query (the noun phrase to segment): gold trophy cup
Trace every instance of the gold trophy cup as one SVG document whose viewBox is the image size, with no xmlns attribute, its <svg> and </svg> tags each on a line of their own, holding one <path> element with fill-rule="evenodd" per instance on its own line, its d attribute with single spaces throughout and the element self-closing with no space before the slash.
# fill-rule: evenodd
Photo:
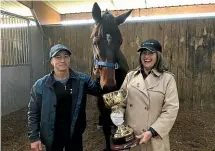
<svg viewBox="0 0 215 151">
<path fill-rule="evenodd" d="M 113 133 L 112 140 L 113 144 L 112 146 L 112 150 L 116 151 L 119 150 L 123 150 L 128 149 L 137 145 L 137 142 L 135 137 L 134 132 L 132 128 L 123 124 L 118 126 L 116 131 L 114 135 Z M 120 111 L 120 106 L 121 102 L 125 100 L 127 98 L 128 92 L 127 90 L 121 89 L 120 90 L 108 93 L 103 95 L 104 102 L 106 107 L 112 110 L 112 113 L 119 113 Z"/>
</svg>

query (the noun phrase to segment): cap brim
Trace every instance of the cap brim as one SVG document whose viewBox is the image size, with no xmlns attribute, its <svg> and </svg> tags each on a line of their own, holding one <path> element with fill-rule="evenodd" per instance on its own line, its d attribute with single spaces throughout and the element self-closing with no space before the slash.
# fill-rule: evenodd
<svg viewBox="0 0 215 151">
<path fill-rule="evenodd" d="M 57 53 L 61 51 L 67 51 L 69 54 L 70 56 L 71 54 L 70 50 L 66 49 L 60 49 L 56 51 L 51 57 L 51 58 L 55 56 L 56 56 Z"/>
<path fill-rule="evenodd" d="M 141 47 L 140 50 L 139 48 L 137 52 L 146 51 L 144 50 L 154 51 L 152 52 L 157 51 L 152 47 Z"/>
</svg>

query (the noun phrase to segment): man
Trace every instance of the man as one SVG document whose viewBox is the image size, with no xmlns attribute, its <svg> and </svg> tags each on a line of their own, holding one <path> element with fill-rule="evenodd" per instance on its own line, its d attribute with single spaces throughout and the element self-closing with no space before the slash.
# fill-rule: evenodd
<svg viewBox="0 0 215 151">
<path fill-rule="evenodd" d="M 30 101 L 28 107 L 29 107 L 28 116 L 28 133 L 29 139 L 31 143 L 31 148 L 36 151 L 42 150 L 42 142 L 46 147 L 46 151 L 62 151 L 64 147 L 66 151 L 83 151 L 82 139 L 82 135 L 86 127 L 86 94 L 98 96 L 100 95 L 101 89 L 98 83 L 94 81 L 92 81 L 88 75 L 79 72 L 73 71 L 70 67 L 70 59 L 71 51 L 65 46 L 61 44 L 57 44 L 51 48 L 49 56 L 51 64 L 53 65 L 54 69 L 51 73 L 36 81 L 32 88 Z"/>
</svg>

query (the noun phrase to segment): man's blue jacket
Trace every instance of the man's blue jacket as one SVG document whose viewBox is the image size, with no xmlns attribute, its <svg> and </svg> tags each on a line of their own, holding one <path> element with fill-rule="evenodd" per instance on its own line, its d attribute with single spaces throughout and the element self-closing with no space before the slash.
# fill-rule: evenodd
<svg viewBox="0 0 215 151">
<path fill-rule="evenodd" d="M 40 140 L 45 145 L 50 148 L 52 145 L 54 130 L 56 111 L 56 105 L 57 101 L 53 86 L 54 83 L 53 72 L 36 81 L 32 88 L 30 101 L 28 107 L 29 107 L 28 114 L 28 131 L 29 141 L 34 142 Z M 71 131 L 71 137 L 74 137 L 74 133 L 77 134 L 82 134 L 86 127 L 86 98 L 88 93 L 92 95 L 97 96 L 101 95 L 101 89 L 99 84 L 91 79 L 88 75 L 78 72 L 74 71 L 70 68 L 70 74 L 69 78 L 71 78 L 72 82 L 72 99 L 73 103 L 72 108 Z"/>
</svg>

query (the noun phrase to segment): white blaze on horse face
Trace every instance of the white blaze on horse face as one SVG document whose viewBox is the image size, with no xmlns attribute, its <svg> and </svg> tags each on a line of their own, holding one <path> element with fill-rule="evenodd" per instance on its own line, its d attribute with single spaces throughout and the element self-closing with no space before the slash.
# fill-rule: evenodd
<svg viewBox="0 0 215 151">
<path fill-rule="evenodd" d="M 106 38 L 108 42 L 108 45 L 110 45 L 112 38 L 110 34 L 106 34 Z"/>
</svg>

